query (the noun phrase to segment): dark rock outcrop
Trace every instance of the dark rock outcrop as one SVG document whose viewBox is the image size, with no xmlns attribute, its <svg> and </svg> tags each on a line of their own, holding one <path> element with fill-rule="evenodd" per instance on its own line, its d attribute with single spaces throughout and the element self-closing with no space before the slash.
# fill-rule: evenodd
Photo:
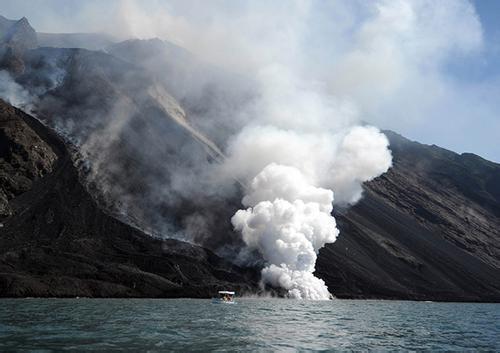
<svg viewBox="0 0 500 353">
<path fill-rule="evenodd" d="M 0 108 L 0 198 L 3 194 L 7 201 L 31 189 L 33 182 L 51 171 L 54 164 L 57 159 L 57 156 L 46 142 L 35 133 L 23 120 L 18 118 L 18 112 L 13 108 L 3 103 Z"/>
<path fill-rule="evenodd" d="M 460 155 L 435 146 L 428 146 L 410 141 L 392 132 L 385 132 L 390 140 L 394 166 L 385 174 L 365 185 L 364 197 L 358 204 L 348 210 L 336 213 L 341 233 L 338 241 L 321 249 L 316 268 L 318 276 L 324 279 L 331 291 L 340 297 L 465 301 L 500 301 L 500 192 L 500 165 L 490 162 L 471 154 Z"/>
<path fill-rule="evenodd" d="M 0 142 L 9 157 L 19 150 L 18 144 L 27 150 L 19 165 L 19 170 L 34 176 L 13 197 L 8 200 L 11 215 L 4 215 L 0 221 L 0 296 L 7 297 L 41 296 L 46 297 L 84 296 L 97 297 L 209 297 L 218 288 L 234 288 L 241 292 L 256 290 L 257 272 L 238 268 L 205 249 L 175 240 L 164 241 L 150 237 L 104 213 L 80 183 L 78 173 L 63 142 L 36 120 L 0 100 L 1 130 Z M 18 175 L 2 157 L 0 167 L 3 173 L 14 180 Z M 43 155 L 34 145 L 43 146 Z M 40 173 L 40 158 L 45 169 Z"/>
</svg>

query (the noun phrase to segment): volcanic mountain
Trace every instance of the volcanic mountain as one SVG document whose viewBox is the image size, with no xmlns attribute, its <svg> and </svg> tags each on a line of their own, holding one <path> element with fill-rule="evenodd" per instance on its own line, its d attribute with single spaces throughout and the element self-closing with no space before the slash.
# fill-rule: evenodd
<svg viewBox="0 0 500 353">
<path fill-rule="evenodd" d="M 18 21 L 0 19 L 0 31 L 4 38 L 2 85 L 4 96 L 35 115 L 37 120 L 2 102 L 0 141 L 0 223 L 0 295 L 7 296 L 207 296 L 215 289 L 224 286 L 255 292 L 262 261 L 257 254 L 250 254 L 249 269 L 243 269 L 221 258 L 235 260 L 243 241 L 232 229 L 230 218 L 240 206 L 241 186 L 238 181 L 220 188 L 210 187 L 210 166 L 225 158 L 219 146 L 224 146 L 228 135 L 240 127 L 231 114 L 252 101 L 253 85 L 241 77 L 204 63 L 186 50 L 160 40 L 135 40 L 112 44 L 102 51 L 57 46 L 74 42 L 92 49 L 92 36 L 38 35 L 38 43 L 53 40 L 53 47 L 36 47 L 26 20 L 17 25 L 25 35 L 7 36 Z M 340 232 L 339 239 L 320 251 L 315 274 L 324 280 L 332 293 L 343 298 L 371 298 L 437 300 L 500 301 L 500 166 L 471 154 L 458 154 L 433 146 L 421 145 L 387 130 L 394 161 L 389 172 L 366 184 L 363 199 L 353 207 L 334 210 Z M 219 83 L 232 82 L 232 90 Z M 197 246 L 171 238 L 182 239 L 202 246 Z M 95 46 L 108 45 L 107 38 Z M 168 73 L 158 79 L 156 72 Z"/>
</svg>

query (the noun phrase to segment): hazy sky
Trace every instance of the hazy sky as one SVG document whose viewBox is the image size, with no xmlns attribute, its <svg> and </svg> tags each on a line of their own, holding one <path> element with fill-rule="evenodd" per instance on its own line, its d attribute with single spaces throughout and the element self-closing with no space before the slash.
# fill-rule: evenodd
<svg viewBox="0 0 500 353">
<path fill-rule="evenodd" d="M 321 86 L 330 94 L 353 101 L 362 119 L 384 128 L 390 128 L 412 139 L 445 147 L 458 152 L 472 152 L 500 163 L 500 0 L 468 0 L 348 1 L 226 1 L 216 0 L 212 1 L 54 0 L 0 0 L 0 14 L 13 19 L 25 16 L 36 30 L 42 32 L 71 32 L 106 31 L 122 37 L 161 37 L 183 45 L 208 60 L 220 63 L 235 70 L 250 71 L 274 61 L 293 68 L 303 80 L 307 78 Z"/>
</svg>

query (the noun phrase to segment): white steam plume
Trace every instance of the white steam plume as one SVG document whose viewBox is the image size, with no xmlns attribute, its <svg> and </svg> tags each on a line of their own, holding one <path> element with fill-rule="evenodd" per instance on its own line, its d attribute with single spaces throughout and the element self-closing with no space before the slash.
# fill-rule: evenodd
<svg viewBox="0 0 500 353">
<path fill-rule="evenodd" d="M 335 242 L 338 232 L 335 221 L 331 215 L 333 198 L 333 191 L 312 186 L 297 168 L 275 164 L 268 165 L 255 177 L 242 203 L 250 208 L 246 210 L 239 210 L 231 219 L 235 228 L 242 233 L 244 242 L 251 248 L 258 250 L 269 264 L 262 271 L 262 280 L 274 286 L 287 289 L 290 297 L 301 299 L 303 298 L 320 300 L 329 298 L 329 292 L 324 282 L 313 275 L 318 250 L 326 243 Z"/>
<path fill-rule="evenodd" d="M 391 156 L 386 137 L 373 127 L 355 126 L 342 133 L 332 134 L 327 133 L 309 134 L 280 130 L 272 127 L 244 130 L 232 145 L 231 156 L 226 167 L 232 167 L 234 173 L 248 176 L 263 168 L 252 180 L 242 201 L 247 210 L 238 210 L 231 220 L 235 229 L 241 232 L 245 243 L 249 248 L 258 250 L 268 264 L 262 271 L 262 280 L 266 283 L 287 289 L 291 298 L 320 300 L 329 298 L 330 294 L 324 282 L 313 275 L 318 251 L 327 243 L 335 242 L 338 233 L 335 220 L 331 214 L 334 200 L 333 190 L 338 191 L 341 203 L 354 203 L 361 197 L 361 183 L 377 176 L 386 171 L 391 165 Z M 321 188 L 314 185 L 325 186 L 332 189 Z"/>
<path fill-rule="evenodd" d="M 384 173 L 391 165 L 392 160 L 387 139 L 378 129 L 370 126 L 357 126 L 357 111 L 352 102 L 341 100 L 325 93 L 321 88 L 287 68 L 274 65 L 263 69 L 259 76 L 262 95 L 255 103 L 255 118 L 238 133 L 230 139 L 227 148 L 227 158 L 220 169 L 222 175 L 233 177 L 248 184 L 242 202 L 246 209 L 239 210 L 232 218 L 233 227 L 242 234 L 243 240 L 249 249 L 258 251 L 266 262 L 262 275 L 262 282 L 286 289 L 291 298 L 321 300 L 330 298 L 330 294 L 324 282 L 313 275 L 318 252 L 325 244 L 334 242 L 338 234 L 335 220 L 331 214 L 334 204 L 352 204 L 360 199 L 362 192 L 362 183 Z"/>
</svg>

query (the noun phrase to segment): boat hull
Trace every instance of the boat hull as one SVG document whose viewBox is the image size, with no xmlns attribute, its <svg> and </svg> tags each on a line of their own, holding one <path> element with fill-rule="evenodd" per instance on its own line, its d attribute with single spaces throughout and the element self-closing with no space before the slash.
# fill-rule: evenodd
<svg viewBox="0 0 500 353">
<path fill-rule="evenodd" d="M 215 304 L 235 304 L 237 303 L 233 300 L 234 301 L 226 301 L 216 298 L 212 298 L 212 303 Z"/>
</svg>

